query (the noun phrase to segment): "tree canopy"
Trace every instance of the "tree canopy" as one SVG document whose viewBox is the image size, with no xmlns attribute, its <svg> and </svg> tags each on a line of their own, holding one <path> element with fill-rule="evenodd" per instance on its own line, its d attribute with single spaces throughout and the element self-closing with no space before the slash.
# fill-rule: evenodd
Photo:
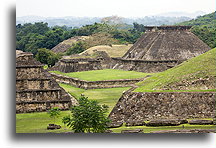
<svg viewBox="0 0 216 148">
<path fill-rule="evenodd" d="M 91 133 L 89 132 L 96 133 L 104 133 L 107 128 L 107 126 L 110 121 L 106 115 L 106 114 L 108 111 L 108 106 L 106 105 L 99 105 L 97 101 L 95 100 L 88 100 L 87 97 L 83 96 L 81 96 L 78 100 L 79 105 L 77 106 L 73 106 L 71 109 L 71 116 L 67 116 L 62 119 L 63 123 L 70 127 L 76 133 L 82 133 L 86 132 Z"/>
</svg>

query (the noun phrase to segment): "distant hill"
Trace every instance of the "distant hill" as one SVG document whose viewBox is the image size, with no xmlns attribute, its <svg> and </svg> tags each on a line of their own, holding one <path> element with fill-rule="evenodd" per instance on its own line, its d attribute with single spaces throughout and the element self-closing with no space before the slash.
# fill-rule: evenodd
<svg viewBox="0 0 216 148">
<path fill-rule="evenodd" d="M 215 48 L 216 46 L 216 12 L 212 12 L 214 13 L 207 14 L 199 17 L 195 19 L 189 20 L 191 21 L 187 21 L 180 23 L 175 24 L 178 25 L 185 25 L 194 26 L 191 28 L 191 32 L 192 32 L 196 35 L 204 42 L 209 46 L 212 48 Z"/>
<path fill-rule="evenodd" d="M 216 23 L 216 12 L 212 12 L 214 13 L 207 14 L 202 16 L 200 16 L 195 19 L 194 19 L 187 21 L 179 23 L 177 24 L 180 25 L 184 25 L 195 26 L 199 26 L 204 25 L 208 27 L 212 27 L 211 28 L 215 27 Z"/>
<path fill-rule="evenodd" d="M 140 24 L 147 25 L 172 25 L 181 22 L 190 20 L 192 18 L 185 16 L 180 16 L 176 17 L 172 16 L 173 17 L 167 16 L 147 16 L 136 18 L 126 18 L 117 16 L 99 17 L 69 17 L 71 16 L 65 17 L 50 17 L 30 16 L 24 16 L 22 17 L 17 17 L 16 20 L 16 24 L 34 23 L 37 22 L 47 22 L 50 27 L 55 26 L 63 26 L 65 25 L 69 27 L 80 27 L 86 25 L 92 24 L 96 22 L 97 23 L 105 22 L 109 24 L 115 25 L 116 24 L 124 24 L 123 28 L 133 27 L 131 25 L 135 22 Z M 128 25 L 130 26 L 126 26 L 126 24 Z"/>
<path fill-rule="evenodd" d="M 213 49 L 203 54 L 188 60 L 177 66 L 167 70 L 166 71 L 155 74 L 151 77 L 143 81 L 138 83 L 139 88 L 138 88 L 134 91 L 139 92 L 152 91 L 163 90 L 195 90 L 199 91 L 204 90 L 215 89 L 216 71 L 215 63 L 216 61 L 216 48 Z"/>
</svg>

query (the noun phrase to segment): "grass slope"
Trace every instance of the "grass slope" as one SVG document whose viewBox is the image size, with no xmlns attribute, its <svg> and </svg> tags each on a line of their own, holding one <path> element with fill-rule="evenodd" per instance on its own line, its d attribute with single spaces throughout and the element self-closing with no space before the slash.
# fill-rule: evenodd
<svg viewBox="0 0 216 148">
<path fill-rule="evenodd" d="M 142 92 L 156 90 L 161 90 L 165 87 L 168 87 L 177 83 L 179 83 L 186 80 L 190 82 L 199 78 L 203 78 L 203 79 L 216 76 L 216 69 L 215 65 L 216 57 L 215 58 L 216 52 L 216 48 L 215 48 L 201 55 L 188 60 L 177 66 L 173 68 L 166 70 L 166 71 L 155 74 L 151 77 L 143 81 L 138 83 L 139 88 L 138 88 L 133 91 L 138 92 Z M 189 91 L 191 89 L 190 86 L 187 86 Z M 201 88 L 192 88 L 196 90 Z M 215 85 L 215 83 L 213 80 L 212 84 Z"/>
<path fill-rule="evenodd" d="M 114 45 L 110 46 L 106 45 L 100 45 L 92 47 L 88 49 L 81 53 L 80 52 L 81 56 L 83 54 L 89 53 L 87 54 L 93 54 L 94 52 L 94 50 L 100 51 L 104 51 L 111 57 L 122 57 L 129 49 L 132 45 L 133 44 L 128 44 L 130 45 Z"/>
<path fill-rule="evenodd" d="M 112 80 L 123 79 L 131 79 L 140 78 L 144 77 L 148 75 L 152 75 L 153 74 L 132 71 L 127 71 L 112 69 L 103 69 L 105 70 L 100 70 L 84 71 L 80 72 L 64 73 L 57 71 L 49 71 L 53 73 L 54 73 L 71 77 L 76 78 L 83 80 L 92 81 Z"/>
<path fill-rule="evenodd" d="M 82 93 L 90 99 L 96 100 L 101 104 L 105 104 L 109 106 L 109 112 L 111 111 L 124 91 L 128 90 L 130 87 L 111 88 L 99 89 L 91 89 L 87 90 L 79 88 L 77 88 L 67 84 L 61 84 L 59 85 L 63 88 L 73 96 L 76 98 L 79 98 Z"/>
</svg>

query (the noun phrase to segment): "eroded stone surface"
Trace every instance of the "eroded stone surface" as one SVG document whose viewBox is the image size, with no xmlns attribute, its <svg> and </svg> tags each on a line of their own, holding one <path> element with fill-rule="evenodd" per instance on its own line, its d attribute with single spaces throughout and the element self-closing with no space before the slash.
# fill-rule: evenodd
<svg viewBox="0 0 216 148">
<path fill-rule="evenodd" d="M 133 121 L 140 120 L 146 121 L 156 119 L 179 119 L 202 118 L 214 118 L 215 114 L 215 92 L 141 92 L 136 92 L 126 91 L 119 100 L 111 112 L 109 118 L 114 122 L 125 122 L 129 120 Z"/>
<path fill-rule="evenodd" d="M 187 130 L 184 129 L 180 130 L 168 130 L 154 131 L 150 133 L 215 133 L 216 131 L 216 130 L 210 129 L 199 129 Z"/>
<path fill-rule="evenodd" d="M 133 130 L 122 130 L 121 133 L 143 133 L 143 129 L 135 129 Z"/>
<path fill-rule="evenodd" d="M 51 76 L 47 71 L 43 69 L 43 65 L 40 64 L 40 62 L 36 61 L 31 53 L 27 53 L 20 51 L 16 51 L 16 112 L 19 113 L 32 112 L 36 112 L 45 111 L 53 107 L 58 107 L 63 110 L 67 110 L 68 109 L 73 105 L 77 104 L 77 103 L 76 99 L 71 96 L 62 89 L 58 84 Z"/>
<path fill-rule="evenodd" d="M 191 120 L 190 119 L 189 124 L 194 125 L 209 125 L 213 124 L 213 121 L 211 120 Z"/>
</svg>

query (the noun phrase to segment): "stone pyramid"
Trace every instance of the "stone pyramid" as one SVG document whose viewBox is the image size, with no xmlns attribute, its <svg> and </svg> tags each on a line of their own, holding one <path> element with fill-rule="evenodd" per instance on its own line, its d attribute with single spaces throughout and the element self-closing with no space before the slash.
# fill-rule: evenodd
<svg viewBox="0 0 216 148">
<path fill-rule="evenodd" d="M 123 57 L 123 59 L 149 60 L 183 60 L 183 61 L 199 55 L 211 49 L 209 47 L 195 35 L 188 30 L 192 27 L 190 26 L 160 26 L 158 27 L 154 26 L 148 27 L 146 27 L 146 31 L 137 41 L 127 52 Z"/>
<path fill-rule="evenodd" d="M 47 71 L 43 69 L 43 65 L 39 62 L 34 59 L 32 54 L 16 50 L 16 112 L 19 113 L 32 112 L 45 111 L 53 107 L 58 107 L 63 110 L 66 110 L 77 103 L 75 98 L 74 98 L 67 93 L 58 84 L 51 76 Z"/>
</svg>

